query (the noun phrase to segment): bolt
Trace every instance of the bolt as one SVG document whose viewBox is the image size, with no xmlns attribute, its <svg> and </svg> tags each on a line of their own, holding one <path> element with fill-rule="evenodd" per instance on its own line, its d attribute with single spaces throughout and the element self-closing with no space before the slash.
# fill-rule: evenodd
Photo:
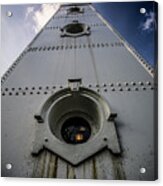
<svg viewBox="0 0 163 186">
<path fill-rule="evenodd" d="M 142 168 L 144 167 L 140 168 L 140 173 L 142 174 L 146 173 L 146 168 Z"/>
</svg>

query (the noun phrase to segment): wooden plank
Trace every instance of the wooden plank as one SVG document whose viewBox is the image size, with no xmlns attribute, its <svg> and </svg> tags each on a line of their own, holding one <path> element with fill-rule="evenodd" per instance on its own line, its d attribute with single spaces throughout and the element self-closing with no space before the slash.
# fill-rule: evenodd
<svg viewBox="0 0 163 186">
<path fill-rule="evenodd" d="M 56 176 L 57 178 L 61 178 L 66 179 L 67 177 L 67 163 L 65 161 L 58 157 L 57 166 L 57 172 Z"/>
<path fill-rule="evenodd" d="M 47 178 L 48 176 L 49 170 L 50 158 L 51 154 L 48 150 L 47 152 L 46 150 L 45 155 L 44 167 L 43 174 L 43 178 Z"/>
<path fill-rule="evenodd" d="M 76 179 L 83 179 L 84 177 L 84 164 L 83 163 L 74 168 L 75 174 Z"/>
<path fill-rule="evenodd" d="M 119 157 L 112 155 L 112 159 L 113 165 L 114 176 L 115 180 L 125 180 L 126 178 L 125 173 L 122 162 L 122 157 L 119 156 Z"/>
<path fill-rule="evenodd" d="M 33 173 L 33 177 L 37 178 L 41 178 L 43 175 L 44 169 L 45 155 L 45 151 L 41 152 L 38 156 L 37 158 L 36 156 L 36 161 L 35 161 Z"/>
<path fill-rule="evenodd" d="M 112 159 L 111 155 L 109 151 L 109 150 L 106 149 L 95 157 L 96 169 L 97 175 L 97 179 L 108 180 L 113 180 L 114 178 L 114 173 Z"/>
<path fill-rule="evenodd" d="M 67 178 L 70 179 L 75 179 L 76 177 L 74 167 L 70 165 L 67 165 Z"/>
<path fill-rule="evenodd" d="M 92 159 L 90 159 L 88 160 L 83 163 L 84 165 L 84 172 L 83 170 L 84 175 L 83 179 L 94 179 L 94 172 L 95 172 Z"/>
<path fill-rule="evenodd" d="M 57 156 L 53 154 L 51 154 L 49 168 L 49 172 L 48 177 L 51 178 L 56 178 L 56 174 L 57 164 Z"/>
</svg>

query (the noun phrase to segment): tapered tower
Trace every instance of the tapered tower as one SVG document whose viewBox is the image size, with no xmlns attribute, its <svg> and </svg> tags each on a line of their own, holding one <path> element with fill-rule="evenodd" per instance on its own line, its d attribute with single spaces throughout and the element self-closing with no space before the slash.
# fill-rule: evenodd
<svg viewBox="0 0 163 186">
<path fill-rule="evenodd" d="M 154 100 L 155 91 L 154 80 L 154 70 L 125 40 L 90 4 L 69 4 L 62 5 L 58 11 L 49 21 L 8 70 L 2 78 L 2 176 L 13 177 L 41 177 L 95 179 L 122 179 L 153 180 L 157 178 L 156 171 L 157 167 L 156 162 L 155 144 L 156 140 L 154 136 L 155 129 Z M 141 168 L 146 168 L 145 174 L 140 173 Z"/>
</svg>

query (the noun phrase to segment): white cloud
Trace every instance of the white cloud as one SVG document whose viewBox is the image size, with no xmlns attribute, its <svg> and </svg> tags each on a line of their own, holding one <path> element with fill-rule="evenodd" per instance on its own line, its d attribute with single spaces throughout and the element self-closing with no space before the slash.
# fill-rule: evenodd
<svg viewBox="0 0 163 186">
<path fill-rule="evenodd" d="M 25 14 L 25 18 L 27 19 L 31 13 L 32 14 L 34 11 L 34 7 L 33 6 L 29 6 L 29 8 L 28 6 Z"/>
<path fill-rule="evenodd" d="M 145 20 L 142 24 L 141 22 L 141 29 L 144 31 L 152 31 L 155 27 L 156 22 L 155 17 L 155 13 L 153 12 L 148 12 L 150 13 L 146 13 L 145 16 Z"/>
<path fill-rule="evenodd" d="M 25 13 L 26 17 L 25 15 L 27 23 L 28 27 L 29 25 L 29 23 L 36 34 L 47 22 L 50 18 L 58 9 L 60 5 L 59 3 L 57 4 L 42 4 L 39 10 L 35 10 L 34 7 L 27 7 L 26 14 Z"/>
</svg>

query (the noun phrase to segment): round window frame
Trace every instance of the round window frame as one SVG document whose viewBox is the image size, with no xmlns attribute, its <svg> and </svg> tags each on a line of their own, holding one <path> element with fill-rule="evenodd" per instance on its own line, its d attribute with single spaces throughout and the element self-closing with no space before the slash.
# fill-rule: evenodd
<svg viewBox="0 0 163 186">
<path fill-rule="evenodd" d="M 62 28 L 61 29 L 61 37 L 78 37 L 86 35 L 90 35 L 91 31 L 90 33 L 90 27 L 87 25 L 83 23 L 79 23 L 78 21 L 75 21 L 66 25 Z M 76 33 L 68 32 L 67 29 L 70 29 L 71 26 L 76 26 L 74 25 L 82 27 L 83 30 L 80 32 Z"/>
<path fill-rule="evenodd" d="M 72 7 L 71 6 L 68 10 L 67 8 L 67 13 L 68 15 L 71 14 L 73 15 L 80 14 L 84 13 L 84 9 L 80 7 L 76 6 Z M 74 8 L 78 8 L 78 11 L 72 11 L 72 9 L 76 9 Z"/>
<path fill-rule="evenodd" d="M 74 92 L 71 88 L 66 88 L 57 92 L 53 95 L 51 95 L 41 107 L 39 112 L 34 116 L 38 122 L 36 126 L 35 134 L 35 138 L 33 146 L 32 154 L 36 156 L 45 148 L 55 153 L 68 162 L 73 165 L 77 165 L 88 158 L 102 149 L 107 148 L 112 151 L 112 153 L 120 155 L 121 151 L 118 139 L 114 122 L 112 119 L 112 116 L 110 108 L 106 100 L 100 95 L 96 92 L 88 88 L 80 87 L 79 90 Z M 80 145 L 66 144 L 68 143 L 63 142 L 53 135 L 49 127 L 49 117 L 50 111 L 54 106 L 56 104 L 57 100 L 67 96 L 76 96 L 77 94 L 81 94 L 89 97 L 90 99 L 95 100 L 101 108 L 99 113 L 102 113 L 104 120 L 100 124 L 101 128 L 96 134 L 96 135 L 85 143 L 81 143 Z"/>
</svg>

